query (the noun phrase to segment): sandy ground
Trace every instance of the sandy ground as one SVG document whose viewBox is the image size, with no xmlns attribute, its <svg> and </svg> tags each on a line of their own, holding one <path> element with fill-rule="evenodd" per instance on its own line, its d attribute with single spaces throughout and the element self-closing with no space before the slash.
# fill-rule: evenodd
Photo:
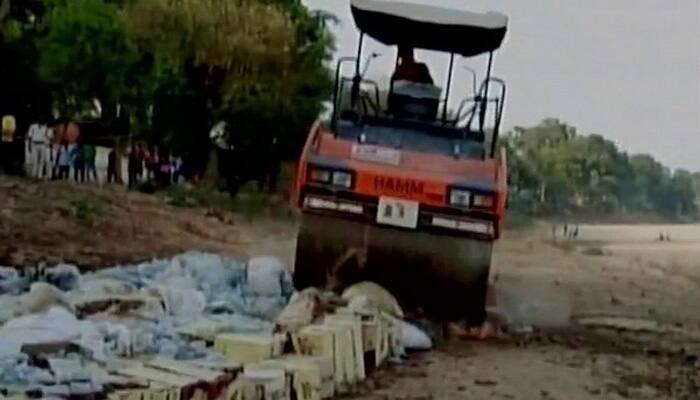
<svg viewBox="0 0 700 400">
<path fill-rule="evenodd" d="M 700 226 L 601 226 L 581 226 L 582 236 L 575 242 L 559 239 L 554 242 L 548 229 L 511 233 L 497 245 L 492 276 L 498 315 L 507 319 L 512 334 L 498 340 L 443 343 L 436 351 L 421 355 L 385 373 L 369 384 L 371 391 L 356 399 L 619 399 L 696 399 L 700 398 L 700 301 Z M 672 242 L 656 242 L 660 229 L 671 236 Z"/>
<path fill-rule="evenodd" d="M 700 399 L 700 244 L 700 226 L 597 226 L 581 226 L 577 242 L 551 237 L 550 226 L 508 234 L 496 247 L 492 273 L 493 322 L 508 334 L 479 341 L 449 341 L 440 343 L 435 351 L 414 356 L 400 364 L 374 374 L 354 399 L 416 400 L 421 399 Z M 169 255 L 192 249 L 239 255 L 274 254 L 292 263 L 295 229 L 292 223 L 261 220 L 251 223 L 244 218 L 211 210 L 174 208 L 166 205 L 162 197 L 128 193 L 120 188 L 98 188 L 61 183 L 38 184 L 0 178 L 0 264 L 23 265 L 69 261 L 88 268 Z M 99 204 L 100 211 L 81 216 L 76 201 Z M 659 232 L 670 235 L 672 242 L 658 242 Z"/>
</svg>

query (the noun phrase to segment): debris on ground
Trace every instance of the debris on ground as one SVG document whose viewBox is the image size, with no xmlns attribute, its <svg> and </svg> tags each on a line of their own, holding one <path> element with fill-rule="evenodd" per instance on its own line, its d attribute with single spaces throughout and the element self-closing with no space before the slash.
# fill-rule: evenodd
<svg viewBox="0 0 700 400">
<path fill-rule="evenodd" d="M 373 282 L 361 282 L 346 288 L 341 297 L 351 303 L 356 298 L 364 298 L 371 306 L 375 307 L 381 311 L 402 319 L 404 318 L 404 313 L 397 300 L 391 293 L 381 286 Z"/>
<path fill-rule="evenodd" d="M 279 396 L 266 398 L 322 399 L 340 393 L 351 393 L 357 384 L 366 378 L 369 370 L 380 366 L 393 355 L 403 353 L 403 349 L 428 349 L 432 347 L 431 339 L 418 328 L 395 317 L 403 314 L 392 295 L 378 285 L 362 284 L 346 293 L 347 299 L 313 288 L 296 293 L 284 263 L 273 257 L 257 257 L 246 262 L 208 253 L 190 252 L 168 259 L 159 259 L 134 265 L 124 265 L 84 274 L 71 264 L 60 264 L 25 276 L 10 268 L 0 270 L 1 305 L 8 305 L 0 317 L 0 392 L 13 397 L 35 395 L 46 398 L 74 398 L 78 396 L 105 396 L 119 399 L 141 398 L 216 399 L 220 398 L 255 399 L 261 389 Z"/>
</svg>

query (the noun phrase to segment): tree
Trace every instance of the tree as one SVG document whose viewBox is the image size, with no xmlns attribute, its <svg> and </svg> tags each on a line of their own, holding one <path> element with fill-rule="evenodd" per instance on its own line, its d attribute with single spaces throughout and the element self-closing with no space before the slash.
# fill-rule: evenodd
<svg viewBox="0 0 700 400">
<path fill-rule="evenodd" d="M 696 195 L 693 177 L 689 171 L 685 170 L 676 170 L 668 183 L 668 199 L 666 200 L 669 204 L 670 208 L 676 216 L 681 216 L 694 215 L 697 211 L 697 207 L 695 202 L 697 194 Z"/>
<path fill-rule="evenodd" d="M 508 151 L 511 182 L 512 206 L 536 214 L 564 214 L 580 212 L 601 214 L 608 213 L 624 213 L 630 210 L 660 214 L 672 217 L 696 216 L 697 210 L 693 176 L 685 170 L 673 173 L 649 155 L 638 155 L 630 156 L 601 135 L 577 135 L 575 129 L 555 119 L 547 119 L 537 126 L 526 128 L 516 128 L 514 132 L 506 135 L 502 143 Z"/>
<path fill-rule="evenodd" d="M 156 95 L 154 107 L 154 128 L 167 128 L 165 136 L 175 148 L 195 150 L 191 156 L 202 169 L 206 162 L 205 149 L 210 148 L 208 132 L 217 120 L 229 121 L 229 142 L 238 148 L 269 149 L 272 142 L 282 147 L 278 155 L 296 156 L 307 130 L 330 91 L 331 83 L 324 62 L 329 58 L 332 40 L 327 32 L 324 16 L 310 14 L 302 5 L 289 1 L 217 0 L 183 0 L 176 2 L 165 0 L 135 2 L 128 10 L 130 28 L 141 45 L 153 54 L 158 70 L 168 71 L 169 83 L 161 86 Z M 170 106 L 180 110 L 186 105 L 196 106 L 188 117 L 197 118 L 181 124 L 171 124 L 160 113 L 171 115 Z M 251 156 L 255 161 L 265 157 Z M 188 127 L 185 133 L 180 127 Z"/>
<path fill-rule="evenodd" d="M 136 93 L 147 80 L 139 71 L 140 55 L 135 45 L 127 33 L 122 14 L 116 5 L 100 0 L 74 0 L 64 2 L 58 1 L 49 10 L 43 21 L 47 34 L 37 42 L 40 55 L 38 69 L 40 79 L 53 86 L 58 99 L 57 106 L 63 115 L 74 116 L 94 108 L 94 99 L 98 100 L 103 111 L 115 110 L 118 104 L 125 105 L 136 97 Z"/>
<path fill-rule="evenodd" d="M 17 118 L 18 132 L 25 132 L 30 122 L 37 118 L 49 116 L 51 111 L 51 94 L 49 86 L 40 80 L 36 71 L 39 56 L 35 42 L 43 34 L 38 22 L 44 12 L 44 3 L 40 0 L 0 0 L 0 53 L 2 57 L 0 64 L 0 87 L 2 91 L 0 98 L 0 114 L 12 114 Z"/>
</svg>

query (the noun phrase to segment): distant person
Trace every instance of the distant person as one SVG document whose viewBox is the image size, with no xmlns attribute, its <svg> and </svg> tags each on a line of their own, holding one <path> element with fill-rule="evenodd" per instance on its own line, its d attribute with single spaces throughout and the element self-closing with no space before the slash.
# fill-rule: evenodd
<svg viewBox="0 0 700 400">
<path fill-rule="evenodd" d="M 85 165 L 85 170 L 87 181 L 98 183 L 98 179 L 96 167 L 96 147 L 91 144 L 87 144 L 83 146 L 84 161 Z"/>
<path fill-rule="evenodd" d="M 568 237 L 569 233 L 568 224 L 564 224 L 563 229 L 563 233 L 565 237 Z"/>
<path fill-rule="evenodd" d="M 54 173 L 54 167 L 56 160 L 56 148 L 55 144 L 56 136 L 54 126 L 55 125 L 51 124 L 46 126 L 46 133 L 48 141 L 45 151 L 47 156 L 42 167 L 44 169 L 44 173 L 47 178 L 52 178 Z"/>
<path fill-rule="evenodd" d="M 400 46 L 398 52 L 398 57 L 396 69 L 392 77 L 392 81 L 396 81 L 401 80 L 414 82 L 416 83 L 433 84 L 433 79 L 426 64 L 416 62 L 414 56 L 414 49 L 406 46 Z"/>
<path fill-rule="evenodd" d="M 58 158 L 60 154 L 61 150 L 61 143 L 56 143 L 54 139 L 49 146 L 49 150 L 51 154 L 51 180 L 55 180 L 59 179 L 59 160 Z"/>
<path fill-rule="evenodd" d="M 143 179 L 147 181 L 150 177 L 150 166 L 152 158 L 151 152 L 147 145 L 142 147 L 140 145 L 138 148 L 143 165 Z"/>
<path fill-rule="evenodd" d="M 58 151 L 57 159 L 58 165 L 58 179 L 63 180 L 67 180 L 69 177 L 71 161 L 71 155 L 69 147 L 67 141 L 63 141 Z"/>
<path fill-rule="evenodd" d="M 18 156 L 23 152 L 19 147 L 20 143 L 15 141 L 16 127 L 16 121 L 14 116 L 10 115 L 4 115 L 1 123 L 2 133 L 0 144 L 0 171 L 4 171 L 10 173 L 18 173 L 22 170 L 21 161 L 24 157 Z"/>
<path fill-rule="evenodd" d="M 137 147 L 137 160 L 136 164 L 137 172 L 136 170 L 138 180 L 144 180 L 146 177 L 146 173 L 145 168 L 147 157 L 149 157 L 149 154 L 147 146 L 142 144 Z"/>
<path fill-rule="evenodd" d="M 117 183 L 118 181 L 116 161 L 117 161 L 117 157 L 115 149 L 111 149 L 108 155 L 107 170 L 107 183 Z"/>
<path fill-rule="evenodd" d="M 180 183 L 180 179 L 183 175 L 183 161 L 181 157 L 177 156 L 173 158 L 172 162 L 173 166 L 172 171 L 173 176 L 172 180 L 175 185 L 176 185 Z"/>
<path fill-rule="evenodd" d="M 72 161 L 73 173 L 75 182 L 85 182 L 85 161 L 84 146 L 79 142 L 71 149 L 72 155 Z"/>
<path fill-rule="evenodd" d="M 146 172 L 149 179 L 154 179 L 158 180 L 160 167 L 160 154 L 158 146 L 153 146 L 152 150 L 149 157 L 145 159 L 146 168 Z"/>
<path fill-rule="evenodd" d="M 573 233 L 573 238 L 576 239 L 578 238 L 579 234 L 579 227 L 580 226 L 576 225 L 574 230 Z"/>
<path fill-rule="evenodd" d="M 159 164 L 158 179 L 161 185 L 165 187 L 169 186 L 172 182 L 172 165 L 171 160 L 169 154 L 161 154 L 159 157 Z"/>
<path fill-rule="evenodd" d="M 14 137 L 16 132 L 16 121 L 14 115 L 4 115 L 2 118 L 2 143 L 10 143 L 14 141 Z"/>
<path fill-rule="evenodd" d="M 143 161 L 140 149 L 136 145 L 132 145 L 128 160 L 128 184 L 131 188 L 138 184 L 140 180 L 140 176 L 143 170 Z"/>
<path fill-rule="evenodd" d="M 35 178 L 39 179 L 46 178 L 51 167 L 50 166 L 51 157 L 49 145 L 52 139 L 52 130 L 50 130 L 46 124 L 38 122 L 31 125 L 28 132 L 27 138 L 30 156 L 30 162 L 32 167 L 32 171 L 31 175 Z"/>
</svg>

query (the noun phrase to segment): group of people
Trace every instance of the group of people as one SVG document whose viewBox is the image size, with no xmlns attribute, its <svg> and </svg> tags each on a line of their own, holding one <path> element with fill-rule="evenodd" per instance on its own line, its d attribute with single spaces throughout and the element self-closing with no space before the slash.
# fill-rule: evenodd
<svg viewBox="0 0 700 400">
<path fill-rule="evenodd" d="M 52 126 L 42 123 L 35 123 L 30 126 L 27 136 L 27 149 L 29 156 L 29 162 L 31 166 L 30 175 L 38 179 L 51 179 L 66 180 L 70 178 L 72 171 L 73 179 L 77 182 L 83 182 L 88 181 L 97 182 L 96 155 L 96 149 L 94 145 L 84 144 L 79 141 L 75 143 L 70 143 L 64 139 L 57 143 Z"/>
<path fill-rule="evenodd" d="M 155 146 L 150 147 L 143 144 L 134 144 L 131 148 L 128 159 L 128 184 L 133 187 L 141 182 L 149 180 L 153 180 L 161 186 L 168 186 L 171 184 L 179 182 L 182 175 L 182 167 L 183 163 L 182 158 L 172 156 L 167 152 Z"/>
<path fill-rule="evenodd" d="M 78 134 L 72 133 L 70 142 L 65 134 L 55 132 L 54 127 L 48 123 L 38 122 L 31 125 L 26 136 L 26 153 L 28 157 L 28 169 L 29 175 L 37 179 L 66 180 L 71 178 L 78 182 L 99 182 L 96 164 L 97 152 L 96 146 L 86 142 Z M 183 175 L 182 161 L 181 157 L 172 157 L 169 152 L 164 151 L 156 146 L 150 147 L 144 144 L 132 145 L 128 158 L 128 183 L 131 187 L 148 180 L 153 180 L 162 186 L 168 186 L 173 183 L 178 183 Z M 106 183 L 120 183 L 118 171 L 121 164 L 118 159 L 117 151 L 113 149 L 108 153 Z"/>
</svg>

